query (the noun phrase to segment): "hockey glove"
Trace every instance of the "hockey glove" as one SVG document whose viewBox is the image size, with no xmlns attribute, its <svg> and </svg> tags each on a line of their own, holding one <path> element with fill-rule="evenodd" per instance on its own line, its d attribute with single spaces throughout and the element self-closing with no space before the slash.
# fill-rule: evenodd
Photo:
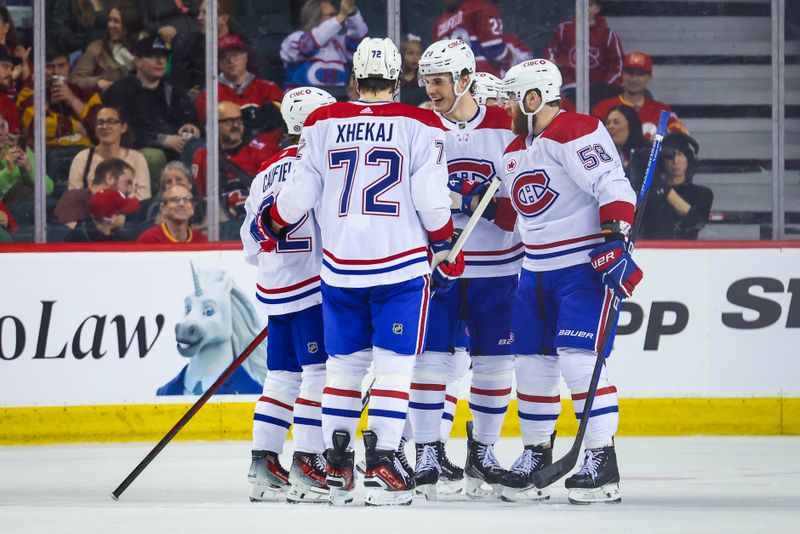
<svg viewBox="0 0 800 534">
<path fill-rule="evenodd" d="M 479 202 L 481 197 L 488 188 L 492 181 L 453 180 L 452 177 L 448 187 L 454 192 L 450 194 L 454 201 L 450 211 L 456 213 L 460 212 L 470 217 L 473 213 L 472 205 L 475 198 Z M 496 212 L 496 202 L 492 201 L 481 216 L 489 220 L 493 220 Z"/>
<path fill-rule="evenodd" d="M 275 250 L 279 241 L 281 240 L 281 236 L 272 231 L 271 226 L 270 210 L 275 201 L 275 196 L 270 195 L 263 200 L 250 226 L 250 235 L 256 242 L 260 244 L 261 250 L 265 252 L 271 252 Z"/>
<path fill-rule="evenodd" d="M 589 254 L 592 266 L 597 272 L 602 273 L 602 279 L 605 284 L 614 291 L 619 298 L 630 298 L 636 286 L 642 280 L 643 272 L 635 263 L 625 247 L 624 240 L 615 240 L 601 245 L 592 250 Z"/>
<path fill-rule="evenodd" d="M 461 250 L 452 263 L 446 259 L 452 248 L 452 242 L 442 240 L 429 243 L 430 250 L 432 254 L 432 274 L 431 278 L 433 291 L 440 291 L 447 290 L 453 283 L 456 280 L 463 275 L 466 266 L 464 256 Z M 458 238 L 454 233 L 453 242 Z"/>
</svg>

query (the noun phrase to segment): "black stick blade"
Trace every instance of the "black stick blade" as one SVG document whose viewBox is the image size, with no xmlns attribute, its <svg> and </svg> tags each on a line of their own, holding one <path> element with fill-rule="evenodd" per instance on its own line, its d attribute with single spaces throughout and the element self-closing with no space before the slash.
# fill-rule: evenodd
<svg viewBox="0 0 800 534">
<path fill-rule="evenodd" d="M 536 487 L 540 489 L 549 486 L 566 475 L 573 469 L 577 462 L 580 450 L 580 448 L 573 447 L 565 456 L 552 464 L 537 471 L 533 474 L 533 482 Z"/>
</svg>

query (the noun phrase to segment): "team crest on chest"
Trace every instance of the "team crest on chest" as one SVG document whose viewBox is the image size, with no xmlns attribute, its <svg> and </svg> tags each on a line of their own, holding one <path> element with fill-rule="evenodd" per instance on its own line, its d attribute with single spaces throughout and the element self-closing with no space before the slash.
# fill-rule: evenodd
<svg viewBox="0 0 800 534">
<path fill-rule="evenodd" d="M 449 185 L 452 190 L 458 191 L 461 184 L 466 183 L 482 183 L 490 181 L 495 175 L 495 168 L 493 163 L 489 160 L 466 158 L 461 158 L 448 161 L 448 167 Z"/>
<path fill-rule="evenodd" d="M 554 202 L 559 194 L 549 186 L 550 178 L 544 170 L 534 170 L 532 171 L 523 173 L 515 177 L 511 189 L 511 198 L 512 202 L 519 213 L 526 217 L 535 217 L 545 212 Z"/>
</svg>

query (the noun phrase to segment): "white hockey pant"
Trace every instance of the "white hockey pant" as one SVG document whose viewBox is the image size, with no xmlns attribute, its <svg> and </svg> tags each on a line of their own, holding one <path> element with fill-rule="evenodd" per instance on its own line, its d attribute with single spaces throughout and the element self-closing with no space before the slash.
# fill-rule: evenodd
<svg viewBox="0 0 800 534">
<path fill-rule="evenodd" d="M 514 367 L 514 356 L 495 356 L 472 356 L 472 363 L 473 371 L 470 392 L 469 403 L 474 421 L 473 436 L 476 441 L 486 445 L 494 444 L 499 439 L 504 419 L 510 399 Z"/>
<path fill-rule="evenodd" d="M 264 381 L 262 396 L 257 400 L 254 411 L 252 450 L 266 450 L 282 454 L 285 439 L 293 420 L 293 409 L 301 384 L 301 372 L 269 370 Z"/>
<path fill-rule="evenodd" d="M 535 445 L 548 443 L 561 409 L 559 379 L 562 374 L 571 394 L 576 417 L 580 419 L 596 359 L 596 352 L 572 348 L 558 348 L 559 357 L 538 355 L 517 355 L 515 364 L 519 415 L 524 445 Z M 611 444 L 618 427 L 618 404 L 616 388 L 608 382 L 605 366 L 602 371 L 587 427 L 585 442 L 586 448 L 595 448 Z"/>
</svg>

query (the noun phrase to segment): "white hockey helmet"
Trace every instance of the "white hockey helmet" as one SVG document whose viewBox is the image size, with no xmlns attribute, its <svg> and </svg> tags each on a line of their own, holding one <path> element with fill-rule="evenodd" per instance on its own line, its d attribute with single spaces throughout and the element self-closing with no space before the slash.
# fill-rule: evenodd
<svg viewBox="0 0 800 534">
<path fill-rule="evenodd" d="M 476 72 L 474 78 L 475 79 L 473 95 L 478 104 L 486 105 L 488 99 L 493 98 L 500 102 L 502 94 L 503 83 L 501 79 L 487 72 Z"/>
<path fill-rule="evenodd" d="M 424 85 L 424 76 L 441 73 L 450 73 L 453 77 L 454 82 L 458 81 L 465 69 L 471 74 L 476 73 L 476 66 L 474 54 L 469 45 L 460 39 L 446 39 L 435 42 L 424 51 L 419 62 L 418 74 L 420 78 L 420 85 Z"/>
<path fill-rule="evenodd" d="M 560 90 L 562 83 L 562 76 L 556 65 L 545 59 L 532 59 L 511 67 L 503 79 L 503 92 L 511 99 L 517 101 L 523 113 L 532 116 L 539 112 L 545 104 L 560 98 Z M 526 94 L 533 89 L 537 89 L 541 94 L 542 102 L 532 113 L 525 110 L 523 101 Z"/>
<path fill-rule="evenodd" d="M 313 111 L 322 106 L 328 105 L 337 102 L 335 98 L 327 92 L 316 87 L 299 87 L 285 93 L 281 103 L 281 114 L 287 126 L 288 133 L 292 135 L 299 135 L 306 119 Z"/>
<path fill-rule="evenodd" d="M 400 74 L 402 61 L 400 53 L 394 43 L 389 38 L 373 38 L 365 37 L 358 46 L 353 57 L 353 72 L 356 79 L 379 78 L 390 80 L 397 80 Z"/>
</svg>

